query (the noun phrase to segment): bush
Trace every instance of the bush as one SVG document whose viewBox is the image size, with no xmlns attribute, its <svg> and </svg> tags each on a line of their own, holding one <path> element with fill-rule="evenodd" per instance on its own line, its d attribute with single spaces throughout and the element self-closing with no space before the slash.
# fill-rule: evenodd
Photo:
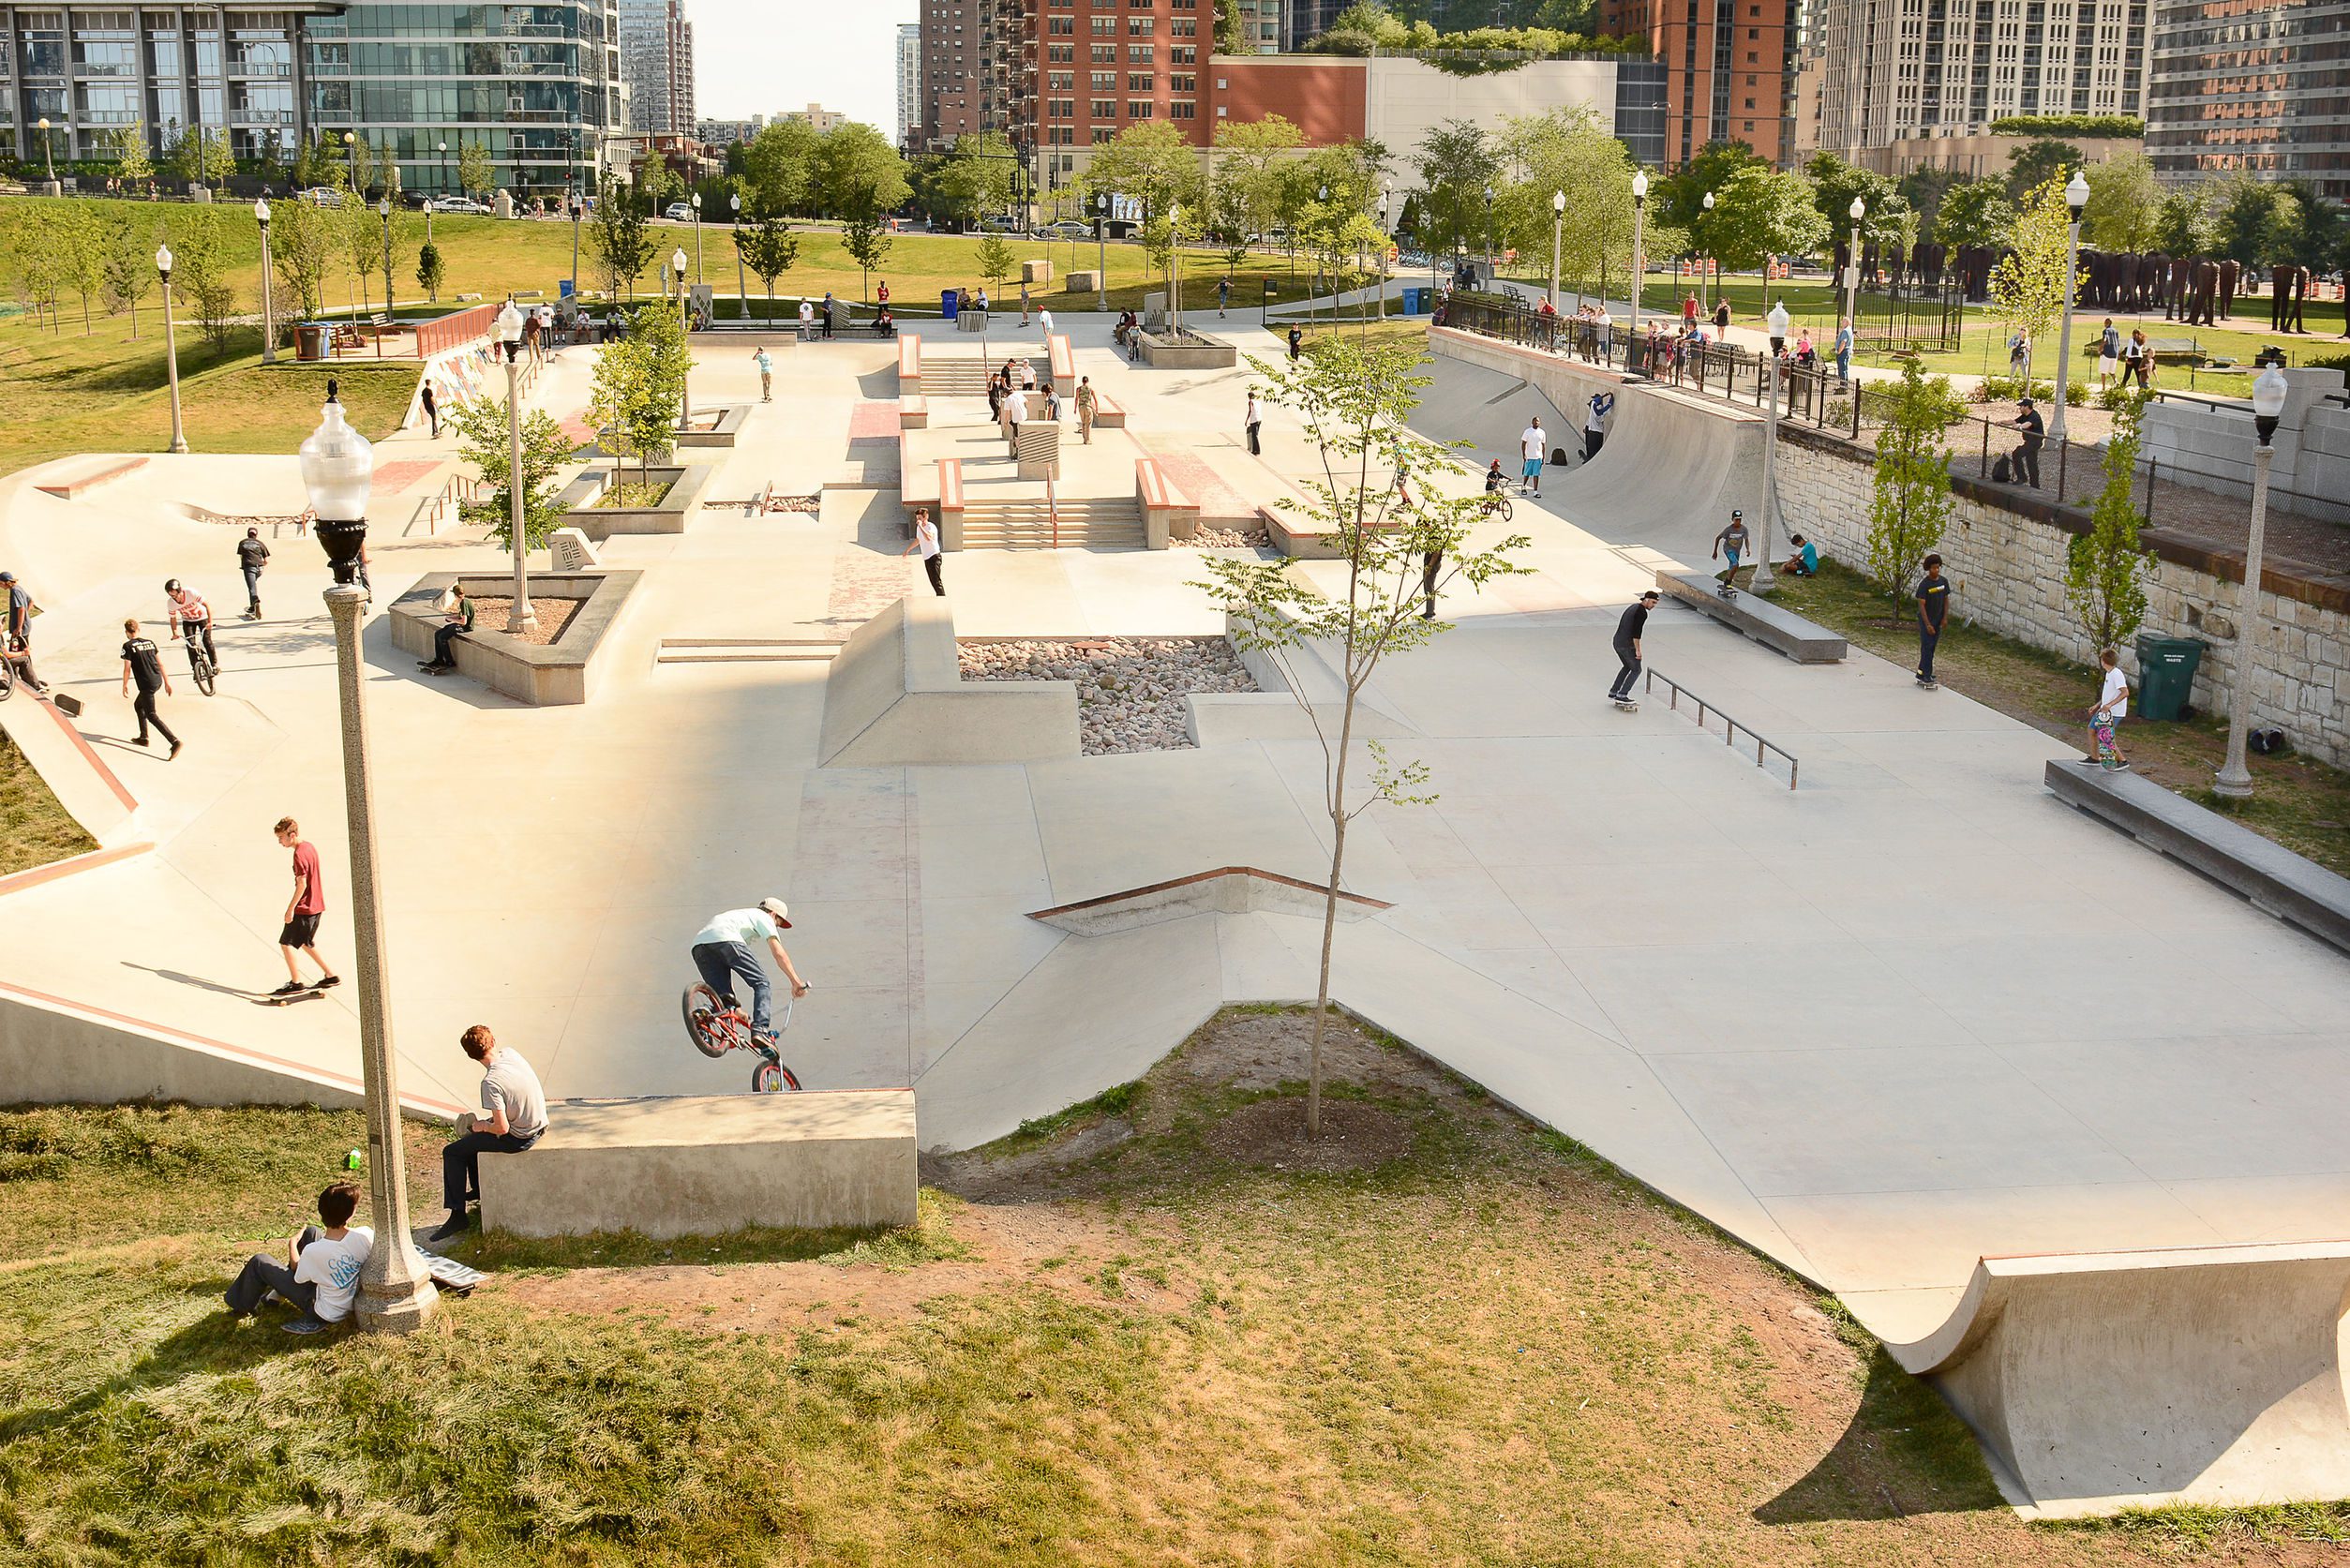
<svg viewBox="0 0 2350 1568">
<path fill-rule="evenodd" d="M 2034 379 L 2027 381 L 2006 376 L 1985 377 L 1972 396 L 1974 401 L 1983 403 L 2014 401 L 2028 396 L 2037 400 L 2052 399 L 2054 396 L 2054 382 Z"/>
<path fill-rule="evenodd" d="M 2145 131 L 2145 121 L 2137 115 L 2072 113 L 2064 114 L 2036 114 L 2006 116 L 1994 121 L 1989 129 L 1994 135 L 2033 137 L 2057 137 L 2071 136 L 2093 139 L 2143 138 Z"/>
</svg>

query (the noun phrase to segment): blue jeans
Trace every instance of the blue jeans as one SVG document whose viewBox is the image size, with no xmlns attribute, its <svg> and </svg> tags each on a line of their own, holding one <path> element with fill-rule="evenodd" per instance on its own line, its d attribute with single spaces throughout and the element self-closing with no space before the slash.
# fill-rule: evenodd
<svg viewBox="0 0 2350 1568">
<path fill-rule="evenodd" d="M 704 982 L 728 1006 L 737 1005 L 732 981 L 739 975 L 751 990 L 753 1001 L 751 1018 L 754 1028 L 765 1033 L 771 1029 L 771 986 L 759 961 L 748 947 L 740 942 L 698 943 L 692 949 L 692 958 Z"/>
<path fill-rule="evenodd" d="M 313 1316 L 316 1285 L 296 1282 L 293 1270 L 273 1255 L 258 1254 L 251 1256 L 224 1295 L 231 1313 L 244 1317 L 255 1312 L 272 1291 L 298 1308 L 305 1317 Z M 306 1226 L 297 1243 L 297 1253 L 322 1235 L 319 1226 Z"/>
</svg>

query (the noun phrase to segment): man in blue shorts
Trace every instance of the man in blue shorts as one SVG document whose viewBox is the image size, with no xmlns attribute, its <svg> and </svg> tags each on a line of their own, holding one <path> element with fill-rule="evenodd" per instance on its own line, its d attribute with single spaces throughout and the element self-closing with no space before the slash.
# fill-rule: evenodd
<svg viewBox="0 0 2350 1568">
<path fill-rule="evenodd" d="M 1714 559 L 1727 555 L 1728 567 L 1719 578 L 1726 587 L 1734 583 L 1735 575 L 1750 544 L 1750 534 L 1743 519 L 1743 511 L 1733 510 L 1729 524 L 1717 534 L 1714 547 Z"/>
<path fill-rule="evenodd" d="M 1537 416 L 1534 416 L 1520 437 L 1522 461 L 1521 486 L 1530 494 L 1538 496 L 1540 480 L 1547 449 L 1547 438 Z"/>
</svg>

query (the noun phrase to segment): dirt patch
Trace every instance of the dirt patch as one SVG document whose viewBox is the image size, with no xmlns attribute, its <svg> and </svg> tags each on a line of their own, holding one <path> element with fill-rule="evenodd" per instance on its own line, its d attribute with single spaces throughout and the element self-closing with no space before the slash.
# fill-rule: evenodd
<svg viewBox="0 0 2350 1568">
<path fill-rule="evenodd" d="M 526 643 L 537 646 L 550 646 L 560 637 L 584 602 L 578 598 L 533 596 L 530 597 L 536 626 L 522 636 Z M 506 635 L 513 601 L 511 595 L 503 597 L 476 597 L 472 600 L 476 614 L 474 632 Z"/>
<path fill-rule="evenodd" d="M 1306 1101 L 1285 1097 L 1253 1102 L 1231 1113 L 1208 1131 L 1204 1142 L 1211 1154 L 1234 1162 L 1279 1170 L 1329 1172 L 1371 1169 L 1410 1153 L 1414 1138 L 1410 1125 L 1394 1113 L 1357 1101 L 1325 1099 L 1317 1135 L 1308 1138 Z"/>
</svg>

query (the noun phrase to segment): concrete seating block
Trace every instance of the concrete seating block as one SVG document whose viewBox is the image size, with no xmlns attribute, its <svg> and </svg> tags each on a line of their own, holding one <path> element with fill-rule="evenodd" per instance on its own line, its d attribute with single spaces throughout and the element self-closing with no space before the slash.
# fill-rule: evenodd
<svg viewBox="0 0 2350 1568">
<path fill-rule="evenodd" d="M 566 1101 L 550 1106 L 549 1130 L 526 1155 L 489 1155 L 480 1161 L 484 1228 L 529 1237 L 632 1231 L 655 1238 L 723 1233 L 751 1227 L 802 1229 L 908 1225 L 917 1218 L 918 1158 L 914 1092 L 897 1089 Z"/>
<path fill-rule="evenodd" d="M 926 396 L 920 394 L 902 395 L 898 401 L 899 426 L 901 429 L 928 428 L 930 418 Z"/>
<path fill-rule="evenodd" d="M 567 527 L 556 530 L 549 539 L 549 547 L 554 570 L 558 573 L 573 573 L 598 568 L 601 563 L 592 544 L 580 529 Z"/>
<path fill-rule="evenodd" d="M 1095 424 L 1101 427 L 1124 427 L 1128 422 L 1128 411 L 1107 393 L 1097 392 Z"/>
<path fill-rule="evenodd" d="M 1073 271 L 1065 275 L 1064 291 L 1072 293 L 1098 293 L 1101 286 L 1101 274 L 1098 271 Z"/>
<path fill-rule="evenodd" d="M 1751 593 L 1740 592 L 1729 598 L 1721 597 L 1718 581 L 1708 574 L 1673 572 L 1660 569 L 1655 574 L 1656 586 L 1668 596 L 1708 614 L 1733 629 L 1800 664 L 1841 662 L 1847 655 L 1847 639 Z"/>
<path fill-rule="evenodd" d="M 1053 276 L 1053 262 L 1048 259 L 1028 259 L 1022 261 L 1021 281 L 1027 284 L 1049 283 Z"/>
<path fill-rule="evenodd" d="M 2266 912 L 2350 953 L 2350 881 L 2226 818 L 2131 771 L 2110 771 L 2077 760 L 2054 759 L 2045 764 L 2044 785 L 2061 800 L 2132 834 L 2141 843 L 2188 865 Z"/>
</svg>

